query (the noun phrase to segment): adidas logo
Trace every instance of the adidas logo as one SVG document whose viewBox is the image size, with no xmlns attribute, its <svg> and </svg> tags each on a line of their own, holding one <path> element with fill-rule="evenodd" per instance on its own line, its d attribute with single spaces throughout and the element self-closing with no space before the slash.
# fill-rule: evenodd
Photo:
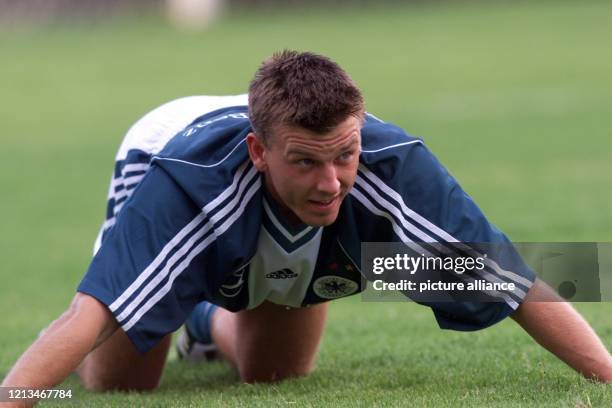
<svg viewBox="0 0 612 408">
<path fill-rule="evenodd" d="M 284 268 L 284 269 L 272 272 L 266 275 L 266 278 L 271 279 L 285 279 L 294 278 L 298 276 L 298 274 L 287 268 Z"/>
</svg>

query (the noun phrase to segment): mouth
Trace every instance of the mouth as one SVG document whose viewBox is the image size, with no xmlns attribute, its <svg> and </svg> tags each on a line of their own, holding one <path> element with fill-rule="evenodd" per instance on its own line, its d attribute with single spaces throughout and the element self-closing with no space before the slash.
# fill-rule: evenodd
<svg viewBox="0 0 612 408">
<path fill-rule="evenodd" d="M 325 211 L 331 209 L 335 204 L 339 198 L 338 196 L 335 197 L 328 200 L 308 200 L 308 203 L 313 207 L 319 210 Z"/>
</svg>

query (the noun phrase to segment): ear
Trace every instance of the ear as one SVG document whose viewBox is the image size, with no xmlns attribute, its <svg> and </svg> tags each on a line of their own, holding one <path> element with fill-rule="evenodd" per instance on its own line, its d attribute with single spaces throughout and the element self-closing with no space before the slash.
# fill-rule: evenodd
<svg viewBox="0 0 612 408">
<path fill-rule="evenodd" d="M 265 158 L 266 149 L 261 139 L 257 137 L 255 133 L 252 132 L 247 135 L 246 140 L 247 145 L 250 158 L 257 170 L 264 173 L 267 169 L 267 164 Z"/>
</svg>

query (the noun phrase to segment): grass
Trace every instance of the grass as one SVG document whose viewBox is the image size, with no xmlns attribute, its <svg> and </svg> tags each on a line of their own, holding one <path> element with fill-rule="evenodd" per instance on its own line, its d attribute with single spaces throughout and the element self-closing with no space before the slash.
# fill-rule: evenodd
<svg viewBox="0 0 612 408">
<path fill-rule="evenodd" d="M 174 32 L 158 19 L 120 20 L 94 25 L 53 26 L 22 33 L 3 33 L 0 42 L 2 90 L 0 115 L 2 212 L 0 310 L 5 310 L 0 339 L 0 374 L 5 373 L 42 328 L 66 307 L 90 258 L 91 246 L 104 213 L 104 201 L 114 153 L 126 129 L 140 115 L 160 103 L 182 95 L 243 93 L 255 68 L 264 57 L 285 46 L 325 53 L 341 63 L 362 87 L 370 111 L 424 139 L 491 219 L 515 241 L 612 241 L 612 143 L 609 138 L 612 109 L 612 56 L 609 45 L 612 5 L 605 2 L 558 2 L 506 4 L 477 2 L 381 7 L 324 12 L 315 10 L 281 11 L 276 14 L 232 15 L 202 34 Z M 358 297 L 333 303 L 317 372 L 308 378 L 271 385 L 242 385 L 232 371 L 220 364 L 203 367 L 184 366 L 171 357 L 159 391 L 146 395 L 85 393 L 73 378 L 66 383 L 78 393 L 75 405 L 99 406 L 274 405 L 444 406 L 606 406 L 612 404 L 609 387 L 588 383 L 542 350 L 510 321 L 476 334 L 441 332 L 436 326 L 430 311 L 410 303 L 362 303 Z M 577 305 L 608 344 L 612 344 L 611 303 Z"/>
</svg>

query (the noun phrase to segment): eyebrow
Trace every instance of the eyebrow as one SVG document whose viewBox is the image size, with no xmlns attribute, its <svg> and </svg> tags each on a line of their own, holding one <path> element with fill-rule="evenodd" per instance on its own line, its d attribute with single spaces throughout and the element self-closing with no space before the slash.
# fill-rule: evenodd
<svg viewBox="0 0 612 408">
<path fill-rule="evenodd" d="M 287 156 L 292 155 L 297 155 L 312 156 L 312 152 L 307 152 L 309 151 L 302 150 L 298 147 L 299 148 L 293 148 L 287 151 L 286 154 Z M 352 149 L 356 143 L 357 145 L 358 143 L 358 137 L 354 137 L 347 143 L 339 148 L 339 150 L 345 151 L 344 150 Z"/>
</svg>

